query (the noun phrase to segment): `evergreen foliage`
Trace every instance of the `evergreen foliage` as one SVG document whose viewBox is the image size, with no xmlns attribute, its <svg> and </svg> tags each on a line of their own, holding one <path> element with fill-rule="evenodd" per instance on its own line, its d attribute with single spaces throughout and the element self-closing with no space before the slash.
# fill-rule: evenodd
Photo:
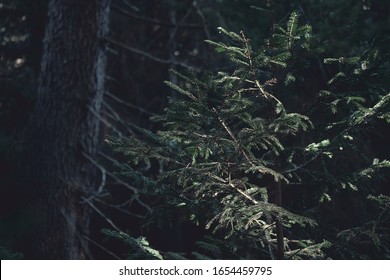
<svg viewBox="0 0 390 280">
<path fill-rule="evenodd" d="M 193 257 L 200 258 L 216 257 L 249 258 L 276 258 L 278 250 L 282 250 L 285 258 L 319 259 L 328 257 L 326 251 L 344 242 L 349 243 L 362 239 L 355 234 L 361 229 L 353 228 L 339 231 L 334 240 L 325 240 L 335 234 L 320 234 L 321 228 L 330 226 L 322 218 L 322 208 L 328 208 L 328 203 L 339 196 L 357 193 L 366 196 L 373 191 L 369 183 L 383 168 L 390 167 L 389 160 L 370 159 L 363 146 L 362 137 L 375 119 L 389 120 L 389 106 L 390 94 L 378 83 L 373 86 L 369 79 L 376 79 L 374 71 L 384 71 L 381 67 L 368 66 L 383 62 L 379 56 L 387 56 L 373 46 L 362 55 L 350 58 L 324 59 L 324 64 L 335 63 L 340 69 L 311 102 L 311 106 L 304 115 L 294 99 L 303 99 L 296 92 L 300 84 L 305 84 L 305 78 L 298 75 L 310 70 L 310 58 L 322 52 L 310 26 L 300 24 L 298 12 L 292 12 L 285 25 L 274 25 L 272 35 L 259 47 L 253 47 L 243 31 L 239 34 L 219 28 L 220 32 L 228 38 L 227 42 L 206 41 L 218 52 L 226 55 L 235 68 L 233 72 L 222 72 L 200 75 L 188 70 L 186 74 L 174 72 L 181 80 L 179 84 L 165 83 L 181 95 L 170 99 L 164 114 L 152 119 L 162 124 L 163 129 L 155 134 L 138 128 L 139 135 L 126 140 L 110 139 L 113 148 L 127 155 L 134 165 L 125 167 L 130 174 L 139 174 L 142 179 L 131 176 L 138 186 L 147 192 L 165 194 L 167 202 L 173 207 L 185 208 L 188 218 L 210 230 L 215 240 L 210 243 L 199 240 L 198 245 L 204 252 L 195 252 Z M 152 181 L 133 169 L 141 161 L 148 163 L 152 158 L 164 162 L 164 170 Z M 388 244 L 377 241 L 387 236 L 388 232 L 372 230 L 364 241 L 373 243 L 379 250 L 388 250 Z M 369 221 L 362 227 L 382 226 L 386 223 L 388 208 L 386 205 L 380 219 Z M 338 169 L 338 165 L 352 157 L 358 158 L 347 168 Z M 296 206 L 294 200 L 314 199 L 318 202 Z M 292 200 L 281 203 L 281 189 L 290 195 L 283 195 Z M 225 253 L 221 257 L 221 247 L 215 239 L 224 240 Z M 384 204 L 388 196 L 369 199 Z M 285 232 L 277 230 L 279 220 Z M 296 185 L 299 194 L 292 194 Z M 336 224 L 330 231 L 338 231 Z M 347 257 L 355 257 L 351 251 Z"/>
<path fill-rule="evenodd" d="M 131 249 L 128 255 L 128 259 L 161 259 L 163 258 L 158 251 L 150 247 L 148 242 L 145 237 L 141 237 L 135 238 L 132 237 L 128 234 L 107 229 L 103 229 L 102 232 L 105 236 L 117 239 L 121 241 Z"/>
<path fill-rule="evenodd" d="M 111 143 L 117 150 L 125 152 L 136 165 L 141 160 L 148 162 L 152 158 L 165 162 L 166 168 L 149 187 L 170 190 L 178 207 L 187 207 L 192 220 L 206 224 L 206 228 L 227 241 L 231 252 L 244 259 L 246 250 L 254 253 L 249 257 L 264 258 L 274 258 L 277 247 L 283 245 L 284 255 L 288 258 L 325 258 L 322 248 L 330 247 L 330 242 L 316 238 L 306 238 L 304 227 L 318 224 L 304 207 L 295 214 L 270 195 L 294 184 L 305 184 L 310 186 L 315 180 L 320 203 L 332 200 L 329 190 L 336 191 L 343 189 L 358 191 L 361 183 L 367 184 L 370 177 L 383 167 L 389 167 L 389 161 L 374 159 L 373 163 L 358 170 L 351 170 L 340 175 L 331 171 L 327 165 L 334 165 L 334 153 L 347 147 L 353 151 L 357 146 L 352 135 L 361 131 L 372 118 L 388 118 L 388 94 L 370 107 L 365 107 L 365 97 L 346 92 L 333 93 L 327 89 L 320 92 L 316 106 L 321 106 L 317 111 L 330 109 L 326 128 L 320 127 L 310 133 L 320 140 L 304 146 L 297 144 L 305 131 L 314 129 L 311 119 L 319 120 L 287 109 L 284 104 L 289 98 L 285 96 L 288 85 L 295 82 L 296 59 L 304 54 L 318 51 L 312 46 L 315 42 L 310 25 L 299 25 L 298 12 L 292 12 L 285 26 L 275 26 L 273 35 L 256 51 L 243 31 L 239 34 L 220 28 L 218 30 L 231 40 L 227 43 L 206 41 L 219 52 L 224 53 L 236 67 L 232 73 L 220 72 L 203 77 L 190 72 L 186 74 L 176 73 L 182 80 L 181 84 L 166 83 L 181 95 L 176 99 L 171 98 L 164 114 L 153 120 L 162 123 L 164 129 L 155 134 L 142 130 L 142 138 L 134 137 L 125 142 L 111 139 Z M 364 65 L 373 63 L 359 57 L 349 58 L 325 59 L 324 63 L 337 63 L 348 68 L 350 75 L 340 71 L 329 81 L 328 85 L 347 83 L 352 87 L 365 73 Z M 278 237 L 277 223 L 280 219 L 286 234 Z M 339 237 L 344 239 L 348 232 L 340 232 Z M 138 173 L 129 167 L 130 174 Z M 338 114 L 338 110 L 343 104 L 343 110 Z M 278 238 L 282 238 L 283 242 L 278 244 Z M 329 86 L 334 90 L 338 86 Z"/>
</svg>

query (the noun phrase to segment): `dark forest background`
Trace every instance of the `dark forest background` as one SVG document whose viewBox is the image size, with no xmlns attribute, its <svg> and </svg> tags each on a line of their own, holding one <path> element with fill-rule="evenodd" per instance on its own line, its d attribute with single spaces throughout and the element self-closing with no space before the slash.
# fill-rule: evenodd
<svg viewBox="0 0 390 280">
<path fill-rule="evenodd" d="M 63 0 L 2 0 L 0 4 L 0 255 L 2 259 L 123 259 L 127 258 L 210 259 L 390 259 L 390 190 L 389 186 L 390 98 L 390 6 L 387 0 L 303 0 L 299 1 L 247 0 L 150 0 L 146 1 L 116 0 L 67 1 Z M 264 109 L 254 108 L 252 99 L 236 96 L 231 100 L 227 96 L 255 86 L 266 88 Z M 255 149 L 244 140 L 253 137 L 253 144 L 262 134 L 245 134 L 245 128 L 267 129 L 253 121 L 260 117 L 267 128 L 274 127 L 268 140 Z M 219 154 L 218 142 L 236 132 L 239 139 L 226 140 L 226 150 Z M 258 174 L 249 158 L 257 159 L 268 168 Z M 194 128 L 198 115 L 208 116 L 211 122 Z M 212 140 L 203 146 L 195 139 L 197 132 Z M 207 163 L 219 162 L 222 171 L 212 169 L 202 169 Z M 242 167 L 241 157 L 253 166 L 235 170 L 230 161 Z M 284 112 L 300 114 L 290 118 L 278 116 Z M 188 91 L 196 97 L 196 104 L 188 100 Z M 267 101 L 276 96 L 283 106 Z M 306 115 L 310 122 L 303 133 L 304 119 Z M 184 172 L 174 164 L 188 166 Z M 289 46 L 284 48 L 282 36 Z M 232 185 L 232 193 L 224 190 Z"/>
</svg>

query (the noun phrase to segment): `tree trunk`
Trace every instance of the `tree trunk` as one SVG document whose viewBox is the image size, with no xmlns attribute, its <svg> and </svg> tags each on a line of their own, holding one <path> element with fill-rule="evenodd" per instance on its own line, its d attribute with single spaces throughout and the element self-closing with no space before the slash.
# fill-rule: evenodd
<svg viewBox="0 0 390 280">
<path fill-rule="evenodd" d="M 89 229 L 91 210 L 84 200 L 92 194 L 100 183 L 98 171 L 91 160 L 96 157 L 99 142 L 98 138 L 100 123 L 99 117 L 105 84 L 106 56 L 103 41 L 109 30 L 109 12 L 110 0 L 50 0 L 48 10 L 48 19 L 43 47 L 43 53 L 36 105 L 31 121 L 28 158 L 28 175 L 32 196 L 36 225 L 32 231 L 32 252 L 27 257 L 43 259 L 81 259 L 90 258 L 88 243 L 84 236 L 89 236 Z"/>
</svg>

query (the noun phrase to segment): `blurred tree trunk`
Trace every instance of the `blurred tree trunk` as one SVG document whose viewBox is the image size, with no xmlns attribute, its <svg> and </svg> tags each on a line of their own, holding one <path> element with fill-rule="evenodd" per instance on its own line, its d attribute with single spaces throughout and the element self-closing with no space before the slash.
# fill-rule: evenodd
<svg viewBox="0 0 390 280">
<path fill-rule="evenodd" d="M 33 202 L 35 223 L 31 240 L 31 252 L 26 257 L 45 259 L 83 259 L 91 257 L 85 236 L 89 235 L 91 208 L 85 201 L 96 189 L 101 182 L 98 170 L 93 163 L 99 144 L 100 113 L 105 84 L 106 54 L 104 48 L 103 39 L 109 31 L 109 14 L 110 0 L 49 0 L 48 19 L 43 46 L 43 53 L 36 105 L 31 121 L 28 158 L 28 173 Z"/>
</svg>

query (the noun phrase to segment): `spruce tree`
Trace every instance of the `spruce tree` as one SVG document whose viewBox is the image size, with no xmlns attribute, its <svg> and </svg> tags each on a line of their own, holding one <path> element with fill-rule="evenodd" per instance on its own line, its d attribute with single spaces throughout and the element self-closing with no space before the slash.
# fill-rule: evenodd
<svg viewBox="0 0 390 280">
<path fill-rule="evenodd" d="M 313 259 L 326 258 L 331 246 L 336 257 L 357 257 L 352 251 L 339 247 L 343 240 L 351 241 L 358 228 L 349 229 L 333 223 L 337 220 L 343 197 L 349 197 L 349 201 L 375 201 L 382 213 L 379 220 L 367 220 L 367 226 L 380 225 L 378 231 L 372 230 L 371 242 L 386 237 L 388 217 L 388 197 L 372 195 L 379 193 L 368 186 L 382 169 L 390 166 L 389 160 L 374 158 L 361 141 L 375 120 L 382 119 L 389 122 L 390 95 L 386 90 L 386 82 L 369 83 L 374 70 L 383 71 L 383 50 L 376 46 L 362 54 L 351 58 L 327 58 L 324 63 L 336 63 L 340 70 L 319 90 L 307 95 L 301 90 L 306 86 L 310 71 L 314 71 L 313 60 L 324 51 L 313 34 L 310 25 L 299 24 L 299 14 L 293 11 L 285 24 L 277 24 L 272 27 L 270 36 L 260 47 L 252 46 L 244 32 L 237 33 L 218 28 L 226 39 L 222 42 L 207 41 L 215 50 L 228 58 L 232 71 L 202 74 L 192 71 L 174 72 L 181 80 L 176 84 L 167 82 L 179 95 L 171 99 L 163 114 L 152 119 L 161 125 L 161 130 L 156 133 L 137 127 L 135 136 L 128 139 L 111 138 L 107 141 L 115 150 L 125 154 L 131 163 L 122 166 L 122 175 L 128 176 L 144 196 L 164 197 L 164 202 L 171 211 L 178 209 L 192 221 L 209 230 L 211 236 L 197 243 L 201 249 L 192 256 L 198 258 L 226 258 Z M 150 176 L 139 171 L 142 164 L 156 160 L 163 165 L 159 173 Z M 152 253 L 151 257 L 172 257 L 173 255 Z M 335 211 L 327 214 L 330 218 L 325 217 L 323 209 Z"/>
<path fill-rule="evenodd" d="M 293 51 L 295 40 L 299 40 L 300 48 L 307 48 L 312 33 L 309 26 L 298 26 L 298 14 L 292 13 L 286 27 L 279 26 L 266 45 L 255 52 L 243 32 L 238 34 L 219 28 L 231 41 L 234 45 L 230 45 L 208 41 L 219 52 L 224 52 L 237 67 L 232 73 L 221 72 L 200 77 L 190 71 L 186 74 L 176 73 L 183 81 L 182 86 L 166 82 L 182 96 L 171 100 L 165 113 L 153 120 L 163 123 L 164 129 L 155 134 L 142 130 L 144 137 L 140 139 L 132 138 L 125 142 L 111 139 L 111 144 L 117 149 L 123 151 L 137 163 L 141 160 L 148 161 L 152 157 L 165 162 L 167 166 L 165 171 L 159 176 L 156 186 L 171 189 L 175 194 L 175 203 L 192 211 L 192 219 L 197 219 L 215 232 L 219 230 L 230 242 L 230 250 L 243 258 L 248 248 L 255 253 L 252 257 L 273 258 L 284 258 L 285 250 L 289 253 L 297 242 L 289 239 L 288 234 L 283 233 L 283 227 L 315 225 L 315 221 L 306 217 L 291 212 L 282 206 L 282 188 L 293 176 L 293 172 L 281 172 L 290 165 L 294 147 L 287 146 L 289 139 L 312 126 L 308 118 L 298 113 L 288 111 L 273 88 L 278 82 L 276 76 L 283 75 Z M 308 244 L 315 250 L 322 246 L 310 240 L 303 240 L 307 254 L 313 254 Z M 205 214 L 201 209 L 210 209 Z M 133 177 L 138 174 L 134 170 Z"/>
</svg>

